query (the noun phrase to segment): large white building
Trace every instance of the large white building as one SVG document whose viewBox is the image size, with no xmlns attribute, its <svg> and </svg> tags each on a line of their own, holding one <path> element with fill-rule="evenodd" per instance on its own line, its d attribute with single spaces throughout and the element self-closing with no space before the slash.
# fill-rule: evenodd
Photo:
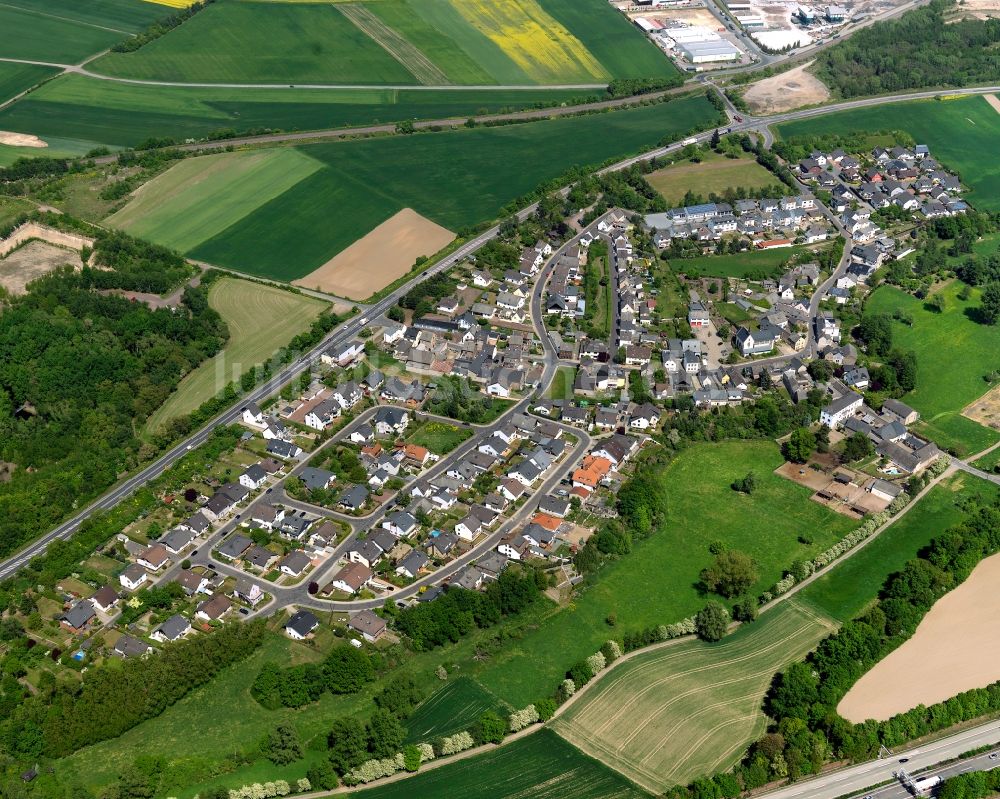
<svg viewBox="0 0 1000 799">
<path fill-rule="evenodd" d="M 850 392 L 838 398 L 822 409 L 820 418 L 820 422 L 832 430 L 840 427 L 844 421 L 854 416 L 861 407 L 863 400 L 862 395 Z"/>
<path fill-rule="evenodd" d="M 693 64 L 734 61 L 740 59 L 740 50 L 726 40 L 717 41 L 695 41 L 678 45 L 678 49 L 687 60 Z"/>
</svg>

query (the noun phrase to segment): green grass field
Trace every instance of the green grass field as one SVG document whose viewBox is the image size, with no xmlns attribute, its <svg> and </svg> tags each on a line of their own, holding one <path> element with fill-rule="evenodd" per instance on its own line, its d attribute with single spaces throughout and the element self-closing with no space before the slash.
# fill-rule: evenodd
<svg viewBox="0 0 1000 799">
<path fill-rule="evenodd" d="M 175 11 L 171 7 L 143 0 L 87 0 L 86 4 L 75 0 L 4 0 L 3 6 L 18 8 L 30 12 L 47 14 L 68 21 L 82 24 L 102 27 L 123 33 L 137 33 L 155 21 L 171 15 Z"/>
<path fill-rule="evenodd" d="M 127 205 L 106 220 L 106 224 L 119 228 L 137 237 L 149 239 L 186 253 L 223 231 L 272 199 L 280 195 L 324 166 L 299 150 L 288 148 L 271 149 L 208 155 L 182 160 L 154 180 L 139 188 Z"/>
<path fill-rule="evenodd" d="M 680 76 L 669 60 L 621 15 L 602 0 L 505 0 L 499 3 L 479 0 L 380 0 L 376 2 L 280 3 L 228 0 L 214 4 L 176 30 L 132 53 L 109 53 L 95 63 L 94 70 L 120 77 L 188 82 L 356 84 L 507 85 L 598 83 L 617 77 Z"/>
<path fill-rule="evenodd" d="M 449 735 L 470 728 L 486 710 L 493 710 L 505 717 L 512 709 L 469 677 L 462 676 L 449 681 L 439 690 L 426 699 L 405 722 L 408 742 L 429 742 L 438 737 Z"/>
<path fill-rule="evenodd" d="M 46 11 L 41 4 L 31 3 L 22 8 L 5 2 L 0 8 L 0 57 L 48 62 L 58 64 L 75 64 L 127 37 L 128 33 L 85 21 L 65 17 L 56 12 Z"/>
<path fill-rule="evenodd" d="M 0 104 L 57 73 L 57 68 L 7 62 L 0 62 Z"/>
<path fill-rule="evenodd" d="M 888 575 L 899 570 L 934 538 L 959 521 L 963 515 L 959 503 L 978 495 L 992 500 L 1000 490 L 994 484 L 960 472 L 933 488 L 915 505 L 874 540 L 845 560 L 835 562 L 828 572 L 801 590 L 794 599 L 842 622 L 856 616 L 873 600 Z"/>
<path fill-rule="evenodd" d="M 966 196 L 977 208 L 985 210 L 1000 210 L 1000 163 L 988 154 L 995 151 L 1000 132 L 1000 116 L 983 97 L 967 97 L 938 101 L 932 100 L 887 104 L 822 116 L 777 126 L 777 132 L 784 138 L 803 135 L 848 133 L 856 131 L 885 130 L 904 130 L 920 142 L 928 145 L 933 156 L 960 174 L 964 184 L 973 189 Z"/>
<path fill-rule="evenodd" d="M 759 251 L 753 251 L 732 255 L 717 255 L 671 260 L 671 266 L 679 272 L 688 274 L 696 272 L 701 275 L 712 277 L 729 277 L 740 278 L 762 272 L 776 274 L 780 273 L 790 258 L 809 250 L 800 246 Z"/>
<path fill-rule="evenodd" d="M 30 211 L 35 207 L 33 203 L 21 198 L 0 196 L 0 228 L 4 227 L 13 222 L 19 215 Z"/>
<path fill-rule="evenodd" d="M 575 378 L 575 368 L 567 366 L 560 366 L 556 371 L 548 392 L 548 396 L 553 399 L 567 399 L 572 397 Z"/>
<path fill-rule="evenodd" d="M 981 324 L 970 318 L 966 313 L 979 305 L 979 290 L 973 290 L 969 299 L 964 302 L 957 297 L 962 285 L 957 281 L 938 289 L 947 302 L 942 313 L 926 309 L 924 302 L 892 286 L 882 286 L 871 295 L 866 306 L 866 311 L 891 313 L 897 309 L 912 314 L 913 326 L 893 323 L 894 343 L 906 350 L 913 350 L 917 356 L 917 388 L 904 397 L 904 401 L 920 411 L 922 417 L 918 429 L 944 448 L 952 448 L 960 454 L 972 454 L 985 449 L 1000 438 L 1000 434 L 963 416 L 961 411 L 990 388 L 982 377 L 997 368 L 996 352 L 1000 344 L 1000 328 Z M 944 353 L 947 353 L 947 369 L 942 369 Z"/>
<path fill-rule="evenodd" d="M 793 561 L 823 550 L 855 526 L 850 520 L 808 500 L 811 491 L 771 473 L 783 460 L 774 442 L 745 441 L 698 445 L 683 451 L 667 469 L 664 477 L 669 504 L 666 522 L 651 537 L 636 544 L 632 553 L 605 566 L 593 582 L 569 606 L 555 612 L 520 641 L 493 656 L 475 676 L 487 688 L 517 708 L 551 693 L 573 663 L 597 650 L 611 634 L 604 619 L 613 611 L 617 616 L 616 633 L 679 620 L 698 611 L 707 601 L 695 588 L 701 570 L 712 561 L 708 547 L 715 540 L 748 553 L 758 562 L 759 579 L 752 591 L 759 592 L 775 582 Z M 731 481 L 753 470 L 758 485 L 751 497 L 732 491 Z M 814 542 L 806 546 L 796 539 L 806 533 Z"/>
<path fill-rule="evenodd" d="M 213 138 L 225 131 L 276 130 L 313 130 L 396 122 L 407 118 L 441 119 L 533 107 L 537 103 L 571 103 L 590 95 L 579 90 L 451 90 L 431 91 L 386 89 L 350 90 L 317 90 L 281 88 L 245 89 L 147 86 L 111 82 L 73 74 L 58 78 L 0 112 L 0 129 L 37 135 L 45 139 L 60 137 L 79 141 L 82 153 L 99 145 L 114 147 L 135 146 L 150 138 L 169 137 L 181 142 L 188 138 Z"/>
<path fill-rule="evenodd" d="M 435 454 L 442 455 L 448 453 L 472 435 L 471 430 L 437 421 L 429 421 L 406 438 L 408 442 L 419 446 L 423 446 Z"/>
<path fill-rule="evenodd" d="M 731 159 L 717 153 L 703 154 L 701 163 L 680 162 L 655 171 L 644 176 L 650 184 L 670 205 L 679 205 L 688 191 L 706 198 L 712 193 L 721 194 L 727 189 L 745 188 L 750 189 L 760 189 L 779 183 L 777 178 L 753 159 L 746 157 Z"/>
<path fill-rule="evenodd" d="M 767 722 L 760 705 L 775 673 L 804 654 L 836 627 L 833 622 L 789 599 L 717 644 L 687 641 L 644 653 L 603 675 L 596 684 L 553 723 L 553 729 L 586 754 L 593 755 L 648 789 L 658 792 L 673 784 L 686 784 L 694 778 L 730 768 L 741 758 L 745 746 L 764 731 Z"/>
<path fill-rule="evenodd" d="M 148 420 L 146 429 L 154 430 L 171 418 L 188 413 L 223 389 L 227 383 L 238 379 L 244 372 L 265 361 L 296 335 L 305 330 L 326 306 L 324 302 L 278 288 L 227 277 L 216 280 L 209 290 L 209 304 L 220 313 L 229 327 L 230 339 L 223 351 L 185 376 L 176 389 Z"/>
<path fill-rule="evenodd" d="M 360 791 L 357 795 L 363 799 L 410 799 L 414 797 L 441 799 L 565 799 L 637 799 L 648 795 L 616 773 L 578 751 L 549 730 L 544 729 L 484 754 L 458 761 L 379 788 Z"/>
<path fill-rule="evenodd" d="M 452 231 L 495 217 L 506 204 L 573 166 L 599 163 L 611 157 L 622 156 L 696 126 L 708 126 L 716 113 L 702 95 L 663 104 L 606 114 L 543 121 L 518 125 L 421 135 L 417 142 L 405 136 L 302 146 L 302 151 L 326 166 L 189 252 L 198 259 L 262 276 L 290 280 L 302 277 L 406 206 Z M 517 169 L 496 168 L 497 164 L 517 164 Z M 575 143 L 573 149 L 563 146 L 569 139 Z"/>
<path fill-rule="evenodd" d="M 279 3 L 230 1 L 214 3 L 177 29 L 131 53 L 109 53 L 92 64 L 93 71 L 132 79 L 219 83 L 416 84 L 414 76 L 371 38 L 356 27 L 333 3 Z"/>
</svg>

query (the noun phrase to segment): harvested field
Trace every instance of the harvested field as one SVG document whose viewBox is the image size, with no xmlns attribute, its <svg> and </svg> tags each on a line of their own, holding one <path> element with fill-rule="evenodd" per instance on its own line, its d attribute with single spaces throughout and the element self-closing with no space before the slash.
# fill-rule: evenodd
<svg viewBox="0 0 1000 799">
<path fill-rule="evenodd" d="M 912 637 L 881 661 L 855 684 L 838 705 L 838 712 L 852 722 L 859 723 L 869 719 L 884 720 L 922 704 L 929 705 L 946 700 L 966 690 L 987 686 L 1000 679 L 1000 593 L 995 589 L 1000 577 L 1000 555 L 994 555 L 980 562 L 966 581 L 937 601 L 922 621 Z"/>
<path fill-rule="evenodd" d="M 836 626 L 829 620 L 788 600 L 718 644 L 688 641 L 645 653 L 602 675 L 598 683 L 553 723 L 553 729 L 585 753 L 604 762 L 656 794 L 671 785 L 685 784 L 695 777 L 729 768 L 740 758 L 744 746 L 763 731 L 767 723 L 760 704 L 775 672 L 804 654 Z"/>
<path fill-rule="evenodd" d="M 753 113 L 777 113 L 787 111 L 804 106 L 822 103 L 831 97 L 827 85 L 806 70 L 815 62 L 811 61 L 799 67 L 752 84 L 743 92 L 743 96 Z"/>
<path fill-rule="evenodd" d="M 28 283 L 44 275 L 65 264 L 80 265 L 79 254 L 41 241 L 30 241 L 0 261 L 0 286 L 14 295 L 24 294 Z"/>
<path fill-rule="evenodd" d="M 292 283 L 306 288 L 310 288 L 357 300 L 364 299 L 407 273 L 419 256 L 431 256 L 454 240 L 454 233 L 421 216 L 411 208 L 404 208 L 310 274 Z"/>
</svg>

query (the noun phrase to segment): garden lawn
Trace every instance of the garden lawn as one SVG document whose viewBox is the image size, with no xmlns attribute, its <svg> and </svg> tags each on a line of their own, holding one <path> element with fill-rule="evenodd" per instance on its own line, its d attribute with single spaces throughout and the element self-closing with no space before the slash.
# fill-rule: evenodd
<svg viewBox="0 0 1000 799">
<path fill-rule="evenodd" d="M 752 158 L 746 157 L 731 159 L 714 152 L 703 154 L 701 163 L 679 162 L 647 174 L 646 179 L 655 190 L 671 205 L 680 205 L 688 190 L 704 198 L 713 193 L 720 195 L 730 188 L 760 189 L 780 183 L 776 177 Z"/>
<path fill-rule="evenodd" d="M 89 142 L 89 148 L 99 144 L 118 147 L 135 146 L 150 138 L 168 137 L 181 142 L 188 138 L 216 138 L 225 131 L 245 132 L 255 130 L 312 130 L 375 124 L 418 118 L 438 119 L 529 108 L 536 104 L 573 103 L 595 93 L 576 90 L 452 90 L 430 91 L 371 88 L 367 90 L 249 89 L 151 86 L 117 83 L 73 74 L 62 76 L 0 112 L 0 129 L 33 134 L 43 137 L 58 136 Z"/>
<path fill-rule="evenodd" d="M 6 62 L 0 62 L 0 104 L 20 93 L 54 75 L 58 71 L 56 68 L 25 64 Z"/>
<path fill-rule="evenodd" d="M 686 784 L 695 778 L 731 768 L 740 759 L 746 746 L 764 731 L 768 722 L 760 706 L 775 673 L 807 653 L 836 626 L 832 621 L 788 599 L 715 645 L 692 639 L 644 653 L 598 677 L 586 694 L 553 722 L 553 729 L 583 752 L 597 758 L 649 790 L 659 792 L 674 784 Z"/>
<path fill-rule="evenodd" d="M 729 277 L 738 278 L 755 277 L 759 275 L 778 275 L 791 258 L 809 250 L 801 245 L 792 247 L 764 250 L 755 250 L 743 253 L 728 255 L 713 255 L 671 260 L 670 264 L 678 272 L 690 275 L 695 274 L 710 277 Z"/>
<path fill-rule="evenodd" d="M 407 729 L 407 742 L 415 743 L 432 741 L 439 737 L 453 734 L 471 728 L 485 711 L 492 710 L 503 716 L 508 715 L 512 709 L 473 680 L 463 676 L 448 681 L 443 687 L 424 701 L 404 723 Z"/>
<path fill-rule="evenodd" d="M 1000 348 L 1000 327 L 980 324 L 968 316 L 980 303 L 980 290 L 973 289 L 967 301 L 957 298 L 963 284 L 956 280 L 937 290 L 945 299 L 945 310 L 941 313 L 927 309 L 924 302 L 892 286 L 882 286 L 871 294 L 865 309 L 870 313 L 904 311 L 913 317 L 913 326 L 893 322 L 893 345 L 915 352 L 917 357 L 917 388 L 902 398 L 920 412 L 922 417 L 917 429 L 934 440 L 941 447 L 963 455 L 979 452 L 1000 439 L 1000 434 L 963 416 L 961 411 L 990 388 L 983 378 L 999 366 L 996 354 Z"/>
<path fill-rule="evenodd" d="M 662 104 L 604 114 L 542 121 L 509 126 L 302 146 L 302 151 L 326 166 L 191 251 L 198 259 L 262 276 L 285 280 L 301 278 L 405 207 L 455 232 L 498 215 L 508 203 L 569 169 L 620 157 L 693 129 L 712 125 L 717 113 L 702 95 Z M 517 168 L 496 168 L 505 164 Z"/>
<path fill-rule="evenodd" d="M 425 447 L 433 453 L 439 455 L 444 455 L 472 436 L 472 430 L 432 420 L 422 426 L 407 438 L 408 442 L 416 445 Z"/>
<path fill-rule="evenodd" d="M 818 554 L 855 527 L 854 522 L 810 500 L 810 491 L 772 473 L 783 461 L 776 443 L 769 441 L 734 441 L 693 446 L 679 454 L 664 474 L 669 509 L 664 524 L 647 539 L 636 544 L 632 553 L 606 565 L 570 605 L 550 615 L 538 628 L 489 659 L 476 676 L 484 686 L 517 708 L 552 693 L 573 663 L 597 650 L 612 633 L 605 620 L 613 612 L 617 618 L 614 634 L 675 622 L 695 613 L 708 599 L 696 589 L 701 570 L 713 560 L 708 546 L 716 541 L 749 554 L 758 562 L 759 579 L 750 593 L 759 593 L 777 581 L 794 560 Z M 758 485 L 750 497 L 733 491 L 729 485 L 753 470 Z M 799 543 L 799 536 L 805 537 L 809 544 Z"/>
<path fill-rule="evenodd" d="M 929 146 L 933 157 L 960 174 L 964 184 L 972 189 L 966 197 L 974 206 L 982 210 L 1000 210 L 1000 163 L 992 155 L 1000 138 L 1000 115 L 982 96 L 975 96 L 888 104 L 852 110 L 779 125 L 776 131 L 784 138 L 805 135 L 832 134 L 879 130 L 904 130 L 919 142 Z"/>
<path fill-rule="evenodd" d="M 264 362 L 296 335 L 308 329 L 315 318 L 327 307 L 327 303 L 279 288 L 223 276 L 209 288 L 209 305 L 222 315 L 229 328 L 230 339 L 222 351 L 184 377 L 176 389 L 148 420 L 146 430 L 153 431 L 170 419 L 190 412 L 222 390 L 230 382 L 239 379 L 243 373 Z"/>
<path fill-rule="evenodd" d="M 37 8 L 19 8 L 5 2 L 0 8 L 0 57 L 63 64 L 76 64 L 127 37 L 126 32 L 62 17 L 58 14 L 48 12 L 39 4 Z"/>
<path fill-rule="evenodd" d="M 549 730 L 543 729 L 480 755 L 461 760 L 381 787 L 360 791 L 357 795 L 362 799 L 411 799 L 415 797 L 441 799 L 521 799 L 529 796 L 533 799 L 635 799 L 648 796 L 618 774 L 578 751 Z"/>
<path fill-rule="evenodd" d="M 215 83 L 318 84 L 418 84 L 413 74 L 344 15 L 335 4 L 250 2 L 216 2 L 167 34 L 130 53 L 109 53 L 91 64 L 92 71 L 133 79 Z"/>
<path fill-rule="evenodd" d="M 186 253 L 242 219 L 261 205 L 278 196 L 321 168 L 322 164 L 299 150 L 288 148 L 209 155 L 184 159 L 136 191 L 127 205 L 106 220 L 106 224 L 119 228 L 137 237 L 150 240 Z"/>
<path fill-rule="evenodd" d="M 854 554 L 831 565 L 826 573 L 798 592 L 795 599 L 842 623 L 858 615 L 876 596 L 888 575 L 898 571 L 934 538 L 962 519 L 963 514 L 958 504 L 976 495 L 990 499 L 995 498 L 1000 490 L 994 484 L 959 471 L 932 489 L 915 505 L 876 538 Z"/>
<path fill-rule="evenodd" d="M 573 390 L 575 379 L 575 368 L 567 366 L 560 366 L 556 371 L 548 392 L 548 396 L 552 399 L 570 399 L 573 395 Z"/>
</svg>

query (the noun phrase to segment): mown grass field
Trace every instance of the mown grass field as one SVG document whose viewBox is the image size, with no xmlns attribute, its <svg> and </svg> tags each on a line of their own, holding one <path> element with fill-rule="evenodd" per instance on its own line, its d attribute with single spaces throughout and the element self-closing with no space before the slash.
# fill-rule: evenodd
<svg viewBox="0 0 1000 799">
<path fill-rule="evenodd" d="M 740 278 L 762 272 L 779 273 L 791 258 L 803 252 L 808 252 L 807 248 L 800 246 L 793 247 L 749 252 L 731 255 L 715 255 L 671 260 L 671 266 L 678 272 L 688 274 L 697 273 L 704 276 Z"/>
<path fill-rule="evenodd" d="M 775 673 L 812 649 L 816 643 L 836 627 L 832 621 L 802 606 L 792 598 L 717 644 L 689 641 L 644 653 L 602 675 L 597 683 L 552 724 L 554 730 L 586 754 L 600 759 L 647 789 L 658 792 L 673 784 L 686 784 L 694 778 L 729 768 L 739 760 L 746 745 L 763 732 L 767 722 L 760 705 Z"/>
<path fill-rule="evenodd" d="M 48 67 L 8 62 L 0 62 L 0 104 L 57 73 L 58 69 Z"/>
<path fill-rule="evenodd" d="M 415 797 L 433 797 L 437 799 L 522 799 L 529 796 L 533 799 L 635 799 L 648 796 L 618 774 L 578 751 L 549 730 L 544 729 L 486 753 L 455 762 L 382 787 L 360 791 L 357 795 L 363 799 L 411 799 Z"/>
<path fill-rule="evenodd" d="M 152 240 L 183 252 L 187 252 L 228 228 L 268 201 L 278 196 L 324 166 L 299 150 L 288 147 L 226 154 L 214 154 L 182 160 L 154 180 L 139 188 L 127 205 L 107 219 L 105 223 L 141 238 Z"/>
<path fill-rule="evenodd" d="M 506 204 L 573 166 L 597 163 L 635 151 L 698 126 L 708 126 L 716 113 L 702 95 L 663 104 L 606 114 L 541 121 L 505 127 L 472 129 L 424 135 L 415 140 L 405 136 L 302 146 L 302 151 L 325 166 L 190 252 L 195 258 L 254 274 L 285 280 L 301 278 L 403 208 L 411 208 L 447 229 L 457 231 L 497 215 Z"/>
<path fill-rule="evenodd" d="M 94 64 L 97 71 L 128 78 L 197 82 L 357 84 L 506 85 L 601 83 L 616 77 L 680 76 L 669 60 L 618 12 L 600 0 L 505 0 L 491 3 L 484 0 L 381 0 L 377 2 L 279 3 L 227 0 L 205 10 L 182 27 L 130 54 L 110 53 Z"/>
<path fill-rule="evenodd" d="M 406 438 L 408 442 L 425 447 L 433 453 L 440 455 L 448 453 L 472 435 L 472 430 L 436 421 L 429 421 Z"/>
<path fill-rule="evenodd" d="M 33 134 L 45 138 L 56 136 L 80 141 L 84 151 L 100 145 L 115 147 L 135 146 L 150 138 L 168 137 L 180 141 L 190 138 L 212 138 L 224 132 L 269 129 L 293 131 L 325 129 L 391 122 L 414 118 L 437 119 L 528 108 L 539 103 L 572 103 L 592 94 L 581 90 L 452 90 L 430 91 L 371 88 L 367 90 L 248 89 L 148 86 L 118 83 L 73 74 L 62 76 L 0 112 L 0 129 Z"/>
<path fill-rule="evenodd" d="M 230 339 L 223 351 L 185 376 L 176 389 L 148 420 L 146 429 L 154 430 L 171 418 L 188 413 L 223 389 L 227 383 L 238 379 L 244 372 L 265 361 L 279 348 L 308 327 L 326 306 L 324 302 L 278 288 L 229 277 L 217 279 L 209 291 L 209 303 L 225 320 L 229 327 Z"/>
<path fill-rule="evenodd" d="M 405 722 L 408 742 L 429 742 L 441 736 L 450 735 L 473 726 L 484 711 L 493 710 L 505 717 L 512 709 L 469 677 L 462 676 L 448 681 L 441 689 L 426 699 Z"/>
<path fill-rule="evenodd" d="M 802 135 L 832 134 L 877 130 L 904 130 L 920 142 L 928 145 L 934 157 L 959 173 L 964 184 L 973 189 L 966 196 L 973 205 L 984 210 L 1000 210 L 1000 163 L 993 157 L 1000 134 L 1000 116 L 983 97 L 970 97 L 887 104 L 821 116 L 777 126 L 778 133 L 785 138 Z"/>
<path fill-rule="evenodd" d="M 917 388 L 904 397 L 904 401 L 920 411 L 922 417 L 917 428 L 941 446 L 965 455 L 981 451 L 1000 439 L 1000 434 L 962 415 L 962 409 L 990 389 L 983 376 L 997 368 L 996 352 L 1000 344 L 1000 328 L 978 323 L 968 315 L 980 304 L 980 292 L 975 288 L 966 302 L 957 297 L 962 285 L 956 281 L 938 290 L 945 299 L 945 310 L 940 313 L 928 309 L 924 302 L 892 286 L 882 286 L 872 293 L 865 310 L 873 313 L 903 311 L 913 316 L 913 326 L 893 322 L 894 343 L 901 348 L 914 351 L 917 356 Z"/>
<path fill-rule="evenodd" d="M 679 162 L 647 174 L 646 179 L 655 190 L 671 205 L 680 205 L 688 190 L 706 199 L 713 192 L 720 195 L 727 189 L 745 188 L 750 189 L 759 189 L 780 183 L 773 174 L 749 157 L 734 159 L 713 152 L 703 155 L 701 163 Z"/>
<path fill-rule="evenodd" d="M 560 366 L 556 371 L 548 391 L 548 396 L 553 399 L 567 399 L 572 397 L 575 378 L 575 368 L 568 366 Z"/>
<path fill-rule="evenodd" d="M 597 578 L 570 605 L 551 614 L 540 626 L 492 657 L 474 676 L 487 688 L 517 708 L 552 692 L 572 664 L 600 648 L 611 632 L 605 621 L 609 613 L 617 614 L 616 636 L 627 630 L 677 621 L 698 611 L 707 600 L 696 588 L 701 570 L 713 560 L 708 546 L 715 541 L 748 553 L 758 562 L 759 579 L 752 592 L 760 592 L 775 582 L 793 561 L 823 550 L 855 526 L 850 520 L 808 500 L 811 491 L 771 473 L 783 460 L 774 442 L 738 441 L 693 446 L 680 454 L 663 475 L 669 503 L 665 523 L 628 555 L 604 567 Z M 729 485 L 752 470 L 758 484 L 751 497 L 736 493 Z M 798 542 L 799 535 L 811 537 L 811 545 Z"/>
<path fill-rule="evenodd" d="M 835 563 L 828 571 L 798 593 L 795 599 L 842 623 L 858 615 L 875 597 L 888 575 L 899 570 L 933 539 L 962 518 L 960 503 L 976 495 L 993 499 L 1000 490 L 994 484 L 959 471 L 930 490 L 922 499 L 874 540 L 845 560 Z"/>
</svg>

